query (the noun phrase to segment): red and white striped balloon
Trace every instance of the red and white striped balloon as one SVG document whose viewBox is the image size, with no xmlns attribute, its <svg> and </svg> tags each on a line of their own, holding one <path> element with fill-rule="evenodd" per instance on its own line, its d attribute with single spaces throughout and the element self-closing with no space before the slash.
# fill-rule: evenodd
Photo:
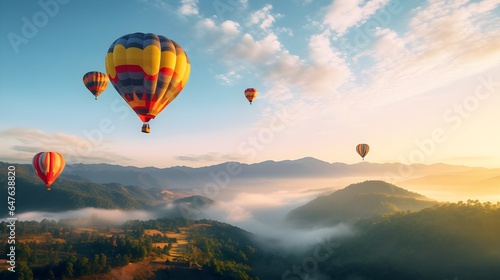
<svg viewBox="0 0 500 280">
<path fill-rule="evenodd" d="M 65 161 L 64 157 L 60 154 L 56 152 L 40 152 L 33 157 L 32 164 L 35 171 L 40 178 L 45 184 L 48 190 L 50 190 L 50 186 L 58 177 L 62 172 L 65 166 Z"/>
</svg>

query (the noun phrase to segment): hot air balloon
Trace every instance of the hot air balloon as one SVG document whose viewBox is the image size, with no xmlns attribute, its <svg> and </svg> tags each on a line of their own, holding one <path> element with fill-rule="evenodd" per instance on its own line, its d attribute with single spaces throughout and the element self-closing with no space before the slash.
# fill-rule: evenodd
<svg viewBox="0 0 500 280">
<path fill-rule="evenodd" d="M 254 88 L 247 88 L 244 92 L 245 96 L 251 105 L 253 100 L 257 97 L 258 93 L 258 91 Z"/>
<path fill-rule="evenodd" d="M 147 33 L 134 33 L 122 36 L 112 43 L 108 50 L 105 61 L 106 71 L 111 82 L 117 91 L 143 122 L 142 132 L 150 133 L 149 121 L 157 116 L 182 91 L 188 80 L 190 72 L 190 62 L 184 50 L 175 42 L 163 36 Z"/>
<path fill-rule="evenodd" d="M 101 72 L 94 71 L 86 73 L 83 77 L 83 81 L 88 90 L 94 95 L 96 100 L 97 100 L 98 96 L 107 88 L 108 82 L 108 78 L 106 74 Z"/>
<path fill-rule="evenodd" d="M 64 169 L 65 165 L 65 160 L 62 155 L 56 152 L 40 152 L 33 157 L 32 164 L 35 171 L 42 181 L 45 183 L 47 190 L 51 190 L 50 185 L 54 182 Z"/>
<path fill-rule="evenodd" d="M 362 158 L 364 161 L 364 158 L 369 151 L 369 145 L 367 144 L 359 144 L 356 146 L 356 150 L 357 152 Z"/>
</svg>

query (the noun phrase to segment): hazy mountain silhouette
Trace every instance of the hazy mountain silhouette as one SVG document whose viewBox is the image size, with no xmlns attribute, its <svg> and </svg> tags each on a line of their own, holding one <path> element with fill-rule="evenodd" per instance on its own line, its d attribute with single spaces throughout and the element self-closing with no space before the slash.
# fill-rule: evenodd
<svg viewBox="0 0 500 280">
<path fill-rule="evenodd" d="M 343 222 L 354 222 L 361 219 L 374 217 L 386 213 L 392 213 L 400 211 L 417 211 L 435 205 L 437 202 L 419 194 L 411 192 L 388 183 L 381 181 L 367 181 L 350 185 L 327 196 L 320 196 L 306 204 L 291 211 L 286 219 L 296 226 L 303 227 L 331 226 Z"/>
<path fill-rule="evenodd" d="M 477 169 L 458 172 L 445 172 L 437 174 L 431 174 L 402 182 L 400 184 L 410 188 L 417 188 L 423 190 L 431 190 L 438 189 L 441 191 L 447 191 L 455 193 L 476 194 L 490 195 L 495 194 L 500 195 L 499 187 L 500 183 L 500 169 L 490 169 L 480 168 L 482 169 Z"/>
<path fill-rule="evenodd" d="M 156 193 L 160 190 L 168 190 L 171 194 L 161 193 L 159 199 L 169 202 L 177 198 L 192 195 L 192 189 L 203 187 L 210 183 L 224 184 L 230 182 L 230 186 L 254 187 L 252 186 L 271 188 L 275 182 L 282 183 L 280 187 L 287 186 L 283 179 L 293 180 L 298 179 L 303 180 L 301 184 L 308 184 L 308 179 L 338 179 L 344 181 L 339 184 L 312 183 L 306 188 L 337 188 L 346 184 L 367 179 L 375 179 L 396 183 L 402 187 L 423 193 L 431 197 L 435 197 L 441 200 L 477 198 L 481 195 L 495 196 L 499 180 L 500 170 L 472 167 L 441 164 L 424 165 L 422 164 L 408 165 L 397 163 L 378 163 L 362 162 L 354 164 L 336 163 L 329 163 L 310 157 L 300 159 L 279 161 L 268 161 L 252 164 L 244 164 L 236 162 L 229 162 L 197 168 L 182 166 L 178 166 L 166 168 L 122 166 L 107 164 L 79 164 L 67 165 L 56 184 L 62 180 L 71 180 L 92 182 L 98 184 L 108 184 L 113 183 L 125 186 L 137 186 L 143 189 L 149 189 L 148 193 Z M 14 164 L 19 169 L 27 169 L 31 175 L 36 176 L 30 164 Z M 34 176 L 33 183 L 41 184 L 39 179 Z"/>
<path fill-rule="evenodd" d="M 459 172 L 479 170 L 479 168 L 441 164 L 425 165 L 421 164 L 407 165 L 396 163 L 375 163 L 363 162 L 355 164 L 336 163 L 329 163 L 310 157 L 300 159 L 279 161 L 268 161 L 252 164 L 246 164 L 235 162 L 228 162 L 220 164 L 196 168 L 184 166 L 178 166 L 166 168 L 147 167 L 143 168 L 128 166 L 122 166 L 106 164 L 78 164 L 68 165 L 63 172 L 63 176 L 79 176 L 96 183 L 119 183 L 127 185 L 135 185 L 147 188 L 167 188 L 171 190 L 191 188 L 195 186 L 199 186 L 218 179 L 224 181 L 228 175 L 233 182 L 240 180 L 294 178 L 325 178 L 367 176 L 384 177 L 407 177 L 407 179 L 446 172 Z M 240 171 L 235 175 L 229 175 L 227 170 L 232 168 Z"/>
</svg>

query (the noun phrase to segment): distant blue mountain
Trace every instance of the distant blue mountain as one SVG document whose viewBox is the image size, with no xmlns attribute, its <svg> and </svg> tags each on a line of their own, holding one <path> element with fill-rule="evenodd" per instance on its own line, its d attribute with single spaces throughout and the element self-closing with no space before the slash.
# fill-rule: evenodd
<svg viewBox="0 0 500 280">
<path fill-rule="evenodd" d="M 252 164 L 246 164 L 235 162 L 228 162 L 215 165 L 196 168 L 183 166 L 178 166 L 166 168 L 146 167 L 142 168 L 136 167 L 105 164 L 78 164 L 68 165 L 61 176 L 77 176 L 98 183 L 117 183 L 141 186 L 147 188 L 160 188 L 172 190 L 181 190 L 204 185 L 215 180 L 224 182 L 228 176 L 233 183 L 242 180 L 293 178 L 318 178 L 349 177 L 354 176 L 358 177 L 375 176 L 382 177 L 387 174 L 398 174 L 411 168 L 407 165 L 396 163 L 375 163 L 363 162 L 355 164 L 336 163 L 330 163 L 310 157 L 294 160 L 268 161 Z M 413 175 L 425 175 L 438 173 L 444 170 L 448 172 L 459 172 L 475 169 L 471 167 L 437 164 L 432 165 L 411 165 Z M 238 174 L 230 175 L 227 170 L 240 170 Z"/>
</svg>

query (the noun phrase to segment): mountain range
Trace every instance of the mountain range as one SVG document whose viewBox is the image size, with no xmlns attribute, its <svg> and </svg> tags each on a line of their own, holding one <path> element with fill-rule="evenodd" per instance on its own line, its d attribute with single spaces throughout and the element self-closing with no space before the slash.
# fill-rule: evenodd
<svg viewBox="0 0 500 280">
<path fill-rule="evenodd" d="M 248 164 L 236 162 L 229 162 L 197 168 L 184 166 L 177 166 L 165 168 L 123 166 L 107 164 L 74 164 L 66 166 L 63 175 L 72 175 L 81 177 L 97 183 L 120 183 L 148 187 L 171 188 L 183 188 L 205 183 L 224 173 L 228 175 L 233 179 L 278 178 L 336 177 L 373 176 L 409 180 L 424 176 L 436 174 L 482 171 L 488 170 L 498 176 L 500 175 L 500 169 L 493 169 L 443 164 L 433 164 L 429 165 L 419 164 L 410 165 L 398 163 L 376 163 L 362 162 L 354 164 L 348 164 L 336 162 L 330 163 L 309 157 L 294 160 L 272 161 L 270 160 L 252 164 Z M 234 173 L 228 172 L 229 168 Z"/>
<path fill-rule="evenodd" d="M 494 196 L 500 201 L 500 191 L 497 187 L 500 183 L 500 168 L 494 169 L 443 164 L 433 164 L 429 165 L 421 164 L 379 163 L 362 162 L 354 164 L 348 164 L 336 162 L 330 163 L 309 157 L 294 160 L 272 161 L 267 161 L 251 164 L 247 164 L 236 162 L 229 162 L 197 168 L 184 166 L 178 166 L 165 168 L 124 166 L 105 164 L 78 164 L 68 165 L 61 176 L 84 179 L 98 184 L 115 183 L 140 186 L 144 188 L 150 188 L 167 189 L 185 196 L 194 194 L 189 191 L 196 187 L 204 186 L 208 183 L 214 183 L 220 186 L 243 187 L 268 185 L 265 188 L 271 188 L 274 183 L 281 182 L 280 189 L 289 182 L 296 184 L 303 179 L 301 186 L 312 188 L 312 180 L 324 179 L 313 188 L 339 188 L 348 184 L 365 180 L 383 180 L 413 191 L 417 191 L 433 198 L 441 200 L 451 199 L 457 201 L 472 198 L 484 200 Z"/>
<path fill-rule="evenodd" d="M 263 187 L 266 191 L 278 188 L 276 182 L 298 182 L 303 179 L 303 191 L 307 189 L 318 192 L 322 189 L 331 191 L 352 183 L 368 180 L 383 180 L 441 201 L 446 200 L 438 194 L 457 195 L 463 200 L 476 199 L 480 196 L 500 197 L 500 169 L 491 169 L 441 164 L 425 165 L 421 164 L 407 165 L 396 163 L 375 163 L 363 162 L 355 164 L 329 163 L 310 157 L 295 160 L 271 161 L 249 164 L 230 162 L 197 168 L 182 166 L 165 168 L 124 166 L 105 164 L 68 164 L 61 175 L 56 181 L 49 196 L 30 164 L 14 164 L 16 171 L 17 196 L 25 193 L 30 196 L 18 202 L 20 209 L 54 211 L 71 207 L 75 209 L 84 205 L 94 207 L 135 209 L 167 202 L 195 194 L 191 189 L 203 187 L 208 183 L 233 186 L 237 189 L 248 191 L 255 187 Z M 348 178 L 348 183 L 341 183 L 332 189 L 332 185 L 319 185 L 312 187 L 309 182 L 319 178 Z M 0 162 L 0 167 L 7 171 L 8 163 Z M 41 201 L 47 201 L 46 205 L 40 208 Z M 287 188 L 287 184 L 282 184 L 279 189 Z M 4 183 L 6 177 L 2 176 L 0 182 Z M 47 203 L 55 197 L 57 202 Z"/>
</svg>

